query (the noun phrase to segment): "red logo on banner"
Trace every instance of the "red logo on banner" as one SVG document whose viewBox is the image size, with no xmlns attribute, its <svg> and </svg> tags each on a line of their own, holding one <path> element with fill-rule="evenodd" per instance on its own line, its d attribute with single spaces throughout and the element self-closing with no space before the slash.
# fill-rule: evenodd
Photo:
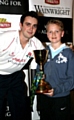
<svg viewBox="0 0 74 120">
<path fill-rule="evenodd" d="M 55 5 L 60 4 L 60 0 L 45 0 L 45 3 L 50 4 L 51 4 Z"/>
<path fill-rule="evenodd" d="M 11 23 L 5 20 L 7 19 L 3 18 L 0 18 L 0 28 L 7 28 L 11 27 Z"/>
</svg>

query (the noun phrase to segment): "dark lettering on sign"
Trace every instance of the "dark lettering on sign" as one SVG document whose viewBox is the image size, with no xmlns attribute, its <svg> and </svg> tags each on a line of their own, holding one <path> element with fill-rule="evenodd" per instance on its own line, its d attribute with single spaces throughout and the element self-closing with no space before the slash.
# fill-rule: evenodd
<svg viewBox="0 0 74 120">
<path fill-rule="evenodd" d="M 34 5 L 35 8 L 37 12 L 45 14 L 49 14 L 53 15 L 51 14 L 58 15 L 68 15 L 69 17 L 70 13 L 70 9 L 69 8 L 63 9 L 65 8 L 57 7 L 56 9 L 56 7 L 42 6 L 38 5 Z"/>
</svg>

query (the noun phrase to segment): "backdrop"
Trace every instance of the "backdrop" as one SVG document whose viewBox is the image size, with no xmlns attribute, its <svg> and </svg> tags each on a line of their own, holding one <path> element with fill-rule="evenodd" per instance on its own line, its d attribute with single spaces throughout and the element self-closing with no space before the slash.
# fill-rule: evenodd
<svg viewBox="0 0 74 120">
<path fill-rule="evenodd" d="M 73 0 L 67 0 L 67 2 L 66 2 L 63 0 L 17 0 L 19 1 L 15 0 L 0 0 L 0 32 L 3 32 L 9 30 L 14 30 L 19 29 L 19 24 L 21 13 L 22 15 L 25 11 L 29 10 L 33 10 L 37 12 L 38 12 L 39 16 L 40 16 L 39 19 L 39 26 L 35 36 L 41 40 L 43 42 L 48 42 L 48 40 L 46 36 L 46 31 L 45 27 L 48 20 L 48 19 L 52 18 L 56 18 L 62 20 L 64 24 L 65 28 L 65 35 L 63 39 L 63 42 L 72 42 L 72 4 Z M 36 97 L 35 95 L 34 106 L 33 104 L 34 112 L 32 114 L 32 120 L 37 120 L 39 119 L 39 115 L 36 108 Z M 11 114 L 9 110 L 9 106 L 7 104 L 6 109 L 6 114 L 5 112 L 6 119 L 10 119 Z M 25 70 L 26 74 L 26 80 L 28 87 L 29 85 L 28 80 L 29 78 L 28 73 L 28 69 Z M 29 96 L 29 93 L 28 94 Z"/>
</svg>

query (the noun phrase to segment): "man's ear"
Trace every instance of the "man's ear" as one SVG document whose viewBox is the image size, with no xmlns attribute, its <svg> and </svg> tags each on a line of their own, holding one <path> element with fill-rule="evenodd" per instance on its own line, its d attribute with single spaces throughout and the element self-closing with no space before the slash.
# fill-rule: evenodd
<svg viewBox="0 0 74 120">
<path fill-rule="evenodd" d="M 22 24 L 20 23 L 19 22 L 20 30 L 22 28 Z"/>
</svg>

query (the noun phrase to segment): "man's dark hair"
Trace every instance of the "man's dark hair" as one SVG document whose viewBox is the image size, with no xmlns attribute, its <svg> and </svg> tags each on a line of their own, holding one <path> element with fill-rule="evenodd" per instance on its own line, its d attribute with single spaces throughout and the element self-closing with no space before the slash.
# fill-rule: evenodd
<svg viewBox="0 0 74 120">
<path fill-rule="evenodd" d="M 22 15 L 20 19 L 20 22 L 22 25 L 24 21 L 27 16 L 33 17 L 37 19 L 38 22 L 38 16 L 37 12 L 33 11 L 28 11 L 26 12 Z"/>
</svg>

